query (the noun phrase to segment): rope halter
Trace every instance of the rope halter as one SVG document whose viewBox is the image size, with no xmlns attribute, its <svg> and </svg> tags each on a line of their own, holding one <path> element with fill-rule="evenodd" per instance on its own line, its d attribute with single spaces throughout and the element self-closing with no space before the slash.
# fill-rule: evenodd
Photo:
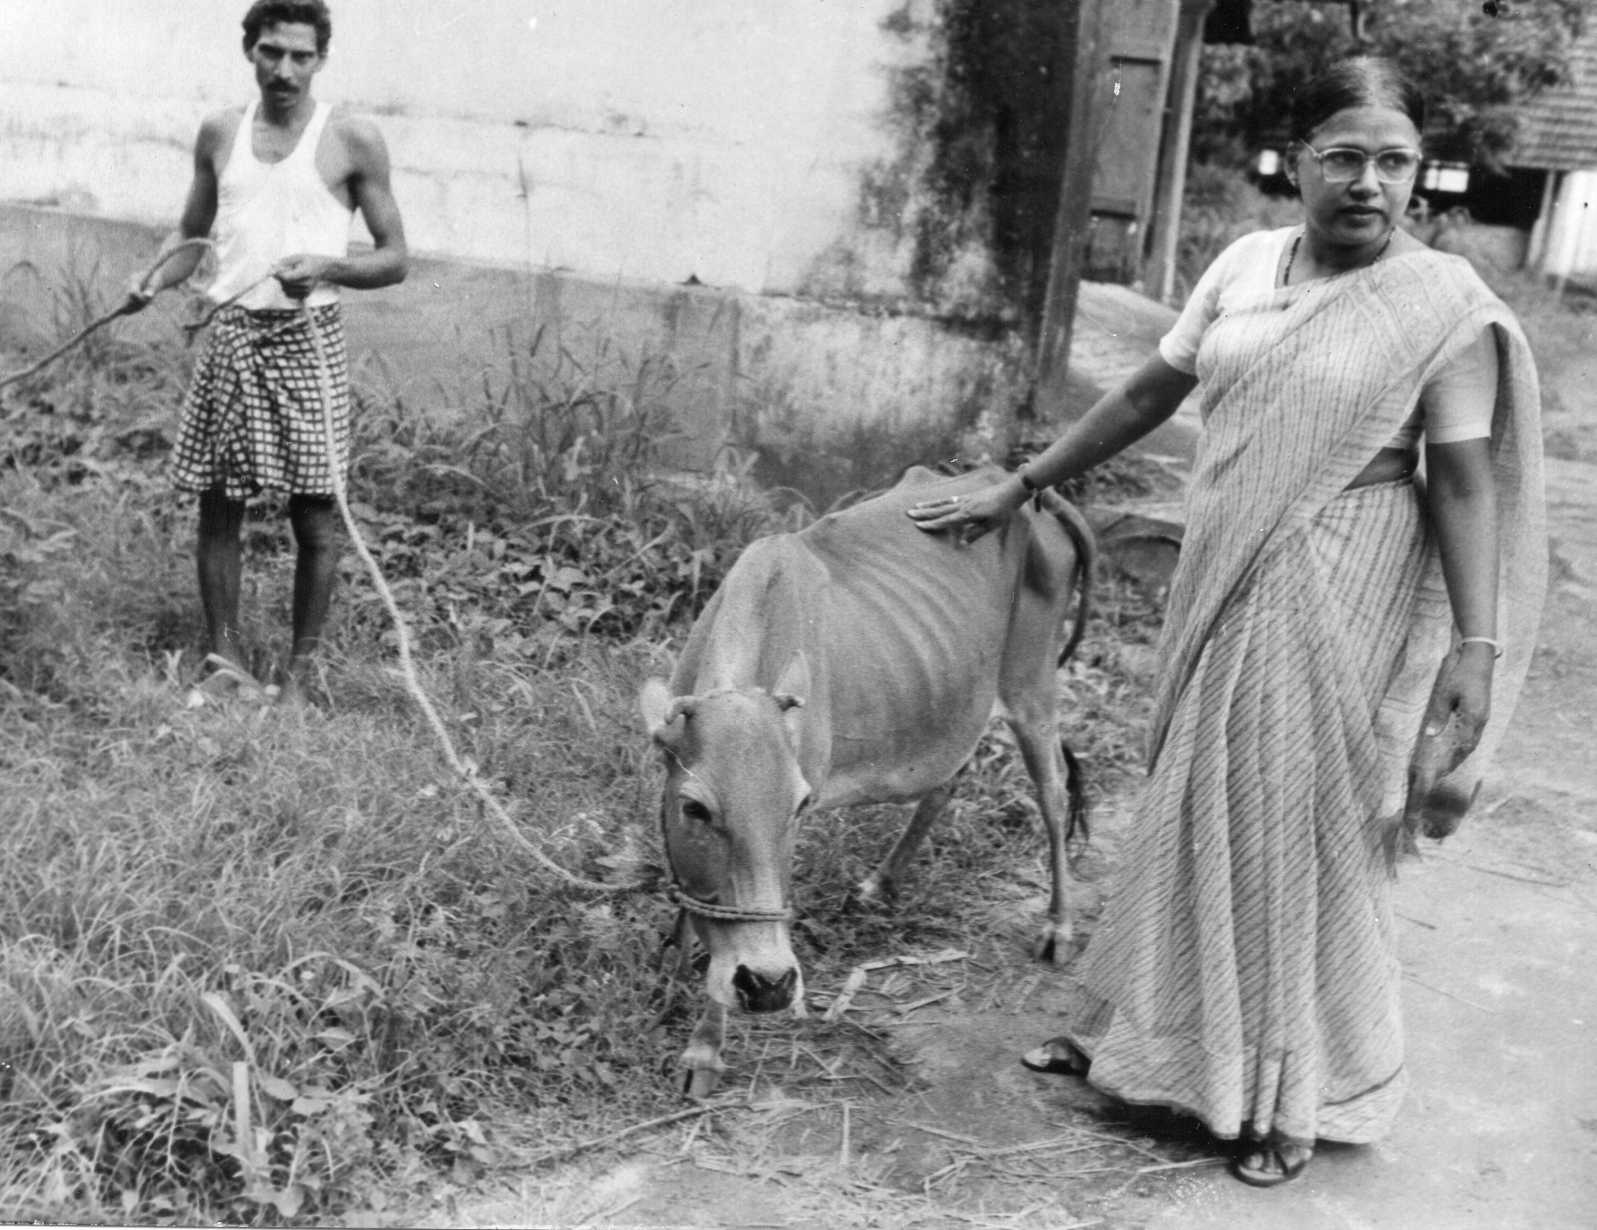
<svg viewBox="0 0 1597 1230">
<path fill-rule="evenodd" d="M 728 906 L 691 896 L 684 891 L 679 884 L 672 884 L 666 890 L 668 899 L 688 914 L 716 922 L 760 922 L 789 923 L 795 918 L 794 911 L 789 907 L 772 908 Z"/>
<path fill-rule="evenodd" d="M 665 838 L 666 821 L 662 810 L 661 819 L 661 836 L 667 864 L 673 880 L 666 890 L 667 898 L 686 913 L 710 921 L 722 923 L 791 923 L 796 916 L 791 907 L 742 907 L 727 905 L 690 895 L 681 886 L 675 867 L 671 866 L 670 845 Z M 769 693 L 763 688 L 741 688 L 726 686 L 702 694 L 677 697 L 654 735 L 664 755 L 686 776 L 696 776 L 691 768 L 684 764 L 669 741 L 660 733 L 680 718 L 691 718 L 703 700 L 740 692 L 760 693 L 769 697 L 783 711 L 800 706 L 803 701 L 790 695 Z"/>
</svg>

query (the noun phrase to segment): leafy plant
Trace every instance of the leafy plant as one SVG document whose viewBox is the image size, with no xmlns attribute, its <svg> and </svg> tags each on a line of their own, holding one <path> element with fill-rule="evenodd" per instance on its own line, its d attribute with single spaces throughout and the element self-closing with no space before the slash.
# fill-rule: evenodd
<svg viewBox="0 0 1597 1230">
<path fill-rule="evenodd" d="M 664 670 L 687 620 L 750 535 L 803 523 L 809 511 L 751 487 L 748 455 L 727 453 L 709 476 L 677 475 L 646 447 L 669 436 L 646 380 L 589 397 L 577 370 L 539 394 L 523 367 L 523 388 L 488 385 L 507 410 L 476 443 L 471 408 L 366 404 L 356 477 L 359 513 L 415 627 L 419 678 L 455 741 L 510 816 L 507 825 L 451 776 L 393 673 L 386 618 L 358 575 L 341 597 L 325 658 L 329 706 L 297 717 L 244 705 L 186 706 L 194 620 L 182 516 L 160 480 L 158 454 L 107 444 L 98 467 L 73 472 L 58 452 L 0 470 L 0 922 L 0 1206 L 19 1221 L 298 1224 L 405 1219 L 423 1192 L 679 1109 L 672 1070 L 698 999 L 660 981 L 659 948 L 670 923 L 653 820 L 660 782 L 654 754 L 633 713 L 639 679 Z M 910 874 L 897 912 L 841 909 L 848 887 L 883 851 L 904 817 L 893 807 L 818 815 L 805 824 L 795 878 L 800 947 L 811 986 L 824 990 L 885 947 L 955 945 L 977 953 L 991 988 L 1010 981 L 1044 888 L 1045 854 L 1025 777 L 996 731 L 959 781 L 950 815 Z M 1159 607 L 1148 593 L 1105 579 L 1083 649 L 1058 679 L 1064 727 L 1099 797 L 1138 771 Z M 732 1079 L 835 1092 L 853 1062 L 877 1082 L 892 1070 L 857 1029 L 740 1022 L 734 1027 L 766 1045 Z M 250 523 L 251 603 L 280 624 L 291 590 L 291 546 L 274 518 Z M 1155 478 L 1130 464 L 1095 473 L 1083 500 L 1145 490 Z M 1532 321 L 1534 336 L 1585 340 L 1544 296 Z M 611 893 L 579 892 L 529 856 L 529 845 L 571 872 L 616 886 Z M 29 394 L 52 403 L 66 394 L 44 384 Z"/>
<path fill-rule="evenodd" d="M 194 629 L 186 504 L 172 498 L 161 473 L 165 434 L 124 429 L 157 403 L 172 421 L 178 354 L 116 343 L 7 393 L 8 443 L 0 484 L 0 794 L 6 799 L 0 860 L 0 1204 L 37 1218 L 304 1223 L 370 1204 L 384 1177 L 442 1168 L 464 1176 L 496 1161 L 505 1113 L 555 1138 L 671 1098 L 653 952 L 667 907 L 635 888 L 598 899 L 578 894 L 525 856 L 528 843 L 585 877 L 646 884 L 657 861 L 645 817 L 650 766 L 631 712 L 638 678 L 663 668 L 664 638 L 697 608 L 748 538 L 807 516 L 752 486 L 749 456 L 728 452 L 707 476 L 669 467 L 671 365 L 605 354 L 606 382 L 565 354 L 536 364 L 529 349 L 483 381 L 480 406 L 385 404 L 364 380 L 355 508 L 418 633 L 420 680 L 513 817 L 514 832 L 484 818 L 474 797 L 450 777 L 389 669 L 391 628 L 361 576 L 351 575 L 324 660 L 333 710 L 296 724 L 242 708 L 183 707 Z M 285 621 L 293 548 L 271 503 L 247 523 L 247 636 Z"/>
<path fill-rule="evenodd" d="M 1545 0 L 1539 3 L 1470 4 L 1447 0 L 1393 0 L 1369 7 L 1364 25 L 1356 31 L 1350 23 L 1348 5 L 1285 0 L 1251 8 L 1254 45 L 1205 48 L 1196 148 L 1213 157 L 1226 132 L 1238 128 L 1253 142 L 1278 133 L 1297 86 L 1331 62 L 1358 51 L 1391 57 L 1427 94 L 1428 138 L 1433 153 L 1502 171 L 1518 133 L 1518 110 L 1530 97 L 1569 81 L 1571 46 L 1585 26 L 1583 0 Z"/>
</svg>

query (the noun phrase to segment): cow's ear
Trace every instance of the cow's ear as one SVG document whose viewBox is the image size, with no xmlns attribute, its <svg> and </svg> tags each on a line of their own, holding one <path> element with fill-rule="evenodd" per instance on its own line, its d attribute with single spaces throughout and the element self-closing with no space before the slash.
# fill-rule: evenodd
<svg viewBox="0 0 1597 1230">
<path fill-rule="evenodd" d="M 671 737 L 671 725 L 681 716 L 666 680 L 653 676 L 645 681 L 640 690 L 638 698 L 639 709 L 645 728 L 656 741 L 665 742 Z"/>
</svg>

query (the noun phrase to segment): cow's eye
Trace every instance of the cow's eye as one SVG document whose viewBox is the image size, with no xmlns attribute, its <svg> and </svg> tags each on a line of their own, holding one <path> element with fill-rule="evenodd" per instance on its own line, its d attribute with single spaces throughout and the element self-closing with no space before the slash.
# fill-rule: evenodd
<svg viewBox="0 0 1597 1230">
<path fill-rule="evenodd" d="M 700 824 L 708 824 L 712 822 L 713 818 L 711 811 L 707 806 L 695 799 L 683 799 L 680 805 L 680 813 L 683 819 L 689 821 Z"/>
</svg>

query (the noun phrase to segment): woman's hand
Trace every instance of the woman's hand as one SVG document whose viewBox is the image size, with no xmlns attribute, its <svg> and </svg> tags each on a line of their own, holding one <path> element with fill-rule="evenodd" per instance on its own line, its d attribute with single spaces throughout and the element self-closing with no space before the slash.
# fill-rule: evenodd
<svg viewBox="0 0 1597 1230">
<path fill-rule="evenodd" d="M 1451 761 L 1442 772 L 1450 772 L 1475 750 L 1490 714 L 1492 677 L 1495 653 L 1493 645 L 1471 642 L 1459 646 L 1444 661 L 1433 687 L 1422 730 L 1424 736 L 1434 738 L 1441 735 L 1451 721 L 1456 722 L 1451 743 Z"/>
<path fill-rule="evenodd" d="M 905 511 L 919 528 L 928 532 L 955 530 L 955 542 L 962 545 L 975 541 L 1007 520 L 1026 500 L 1028 493 L 1016 475 L 1010 475 L 983 488 L 961 495 L 950 496 L 915 504 Z"/>
</svg>

